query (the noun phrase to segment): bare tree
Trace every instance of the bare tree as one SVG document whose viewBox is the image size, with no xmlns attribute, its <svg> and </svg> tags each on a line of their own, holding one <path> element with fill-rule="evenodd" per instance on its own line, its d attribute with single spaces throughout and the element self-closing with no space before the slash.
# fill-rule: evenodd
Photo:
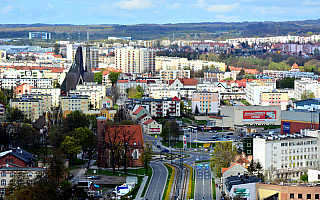
<svg viewBox="0 0 320 200">
<path fill-rule="evenodd" d="M 135 132 L 129 131 L 131 130 L 123 127 L 125 126 L 120 126 L 124 128 L 120 129 L 120 135 L 119 133 L 121 140 L 121 142 L 123 146 L 123 150 L 124 156 L 123 155 L 124 161 L 124 171 L 126 175 L 127 173 L 127 155 L 129 148 L 128 150 L 129 146 L 129 142 L 133 139 L 134 133 Z"/>
<path fill-rule="evenodd" d="M 117 86 L 112 86 L 111 88 L 111 92 L 113 100 L 113 105 L 115 105 L 117 101 L 120 97 L 120 92 Z"/>
</svg>

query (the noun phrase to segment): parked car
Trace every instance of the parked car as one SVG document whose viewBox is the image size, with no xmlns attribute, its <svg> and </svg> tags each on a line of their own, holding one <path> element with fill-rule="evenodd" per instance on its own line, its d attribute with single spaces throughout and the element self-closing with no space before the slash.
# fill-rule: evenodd
<svg viewBox="0 0 320 200">
<path fill-rule="evenodd" d="M 210 130 L 209 129 L 209 133 L 212 133 L 214 131 Z"/>
<path fill-rule="evenodd" d="M 218 137 L 218 135 L 214 135 L 210 138 L 213 139 L 217 139 Z"/>
<path fill-rule="evenodd" d="M 168 149 L 164 149 L 160 151 L 163 153 L 168 153 L 170 151 Z"/>
<path fill-rule="evenodd" d="M 100 179 L 100 177 L 96 176 L 90 176 L 86 178 L 94 180 Z"/>
<path fill-rule="evenodd" d="M 227 135 L 233 135 L 233 133 L 227 133 Z"/>
</svg>

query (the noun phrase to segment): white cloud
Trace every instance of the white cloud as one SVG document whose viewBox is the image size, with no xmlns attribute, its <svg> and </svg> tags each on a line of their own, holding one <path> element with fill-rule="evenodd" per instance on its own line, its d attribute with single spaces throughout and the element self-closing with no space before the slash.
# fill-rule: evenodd
<svg viewBox="0 0 320 200">
<path fill-rule="evenodd" d="M 277 7 L 256 7 L 253 11 L 252 13 L 255 14 L 262 14 L 267 15 L 267 14 L 271 15 L 278 14 L 283 14 L 286 12 L 284 11 L 288 9 L 289 8 Z"/>
<path fill-rule="evenodd" d="M 301 5 L 314 6 L 320 5 L 320 2 L 315 2 L 307 0 L 305 1 L 300 2 L 303 4 Z"/>
<path fill-rule="evenodd" d="M 3 8 L 0 10 L 1 15 L 2 14 L 7 14 L 12 11 L 15 7 L 13 6 L 7 6 Z"/>
<path fill-rule="evenodd" d="M 222 4 L 210 5 L 210 6 L 205 9 L 210 12 L 225 13 L 235 10 L 239 7 L 240 3 L 235 3 L 233 4 Z"/>
<path fill-rule="evenodd" d="M 175 3 L 171 5 L 168 5 L 164 8 L 167 9 L 179 9 L 180 8 L 180 4 L 179 3 Z"/>
<path fill-rule="evenodd" d="M 46 10 L 49 10 L 54 9 L 53 5 L 48 3 L 47 2 L 47 6 Z"/>
<path fill-rule="evenodd" d="M 128 10 L 139 10 L 151 8 L 154 6 L 150 1 L 146 0 L 130 0 L 128 1 L 121 1 L 117 4 L 119 5 L 121 9 Z"/>
</svg>

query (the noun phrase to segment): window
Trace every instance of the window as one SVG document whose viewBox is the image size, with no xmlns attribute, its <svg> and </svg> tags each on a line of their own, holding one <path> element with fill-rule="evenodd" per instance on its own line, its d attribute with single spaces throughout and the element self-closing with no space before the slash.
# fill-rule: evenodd
<svg viewBox="0 0 320 200">
<path fill-rule="evenodd" d="M 14 172 L 11 172 L 10 175 L 10 177 L 14 177 Z"/>
<path fill-rule="evenodd" d="M 1 180 L 1 184 L 2 186 L 6 185 L 6 180 L 4 179 Z"/>
<path fill-rule="evenodd" d="M 311 194 L 307 194 L 307 199 L 311 199 Z"/>
<path fill-rule="evenodd" d="M 32 173 L 30 171 L 28 174 L 28 177 L 32 177 Z"/>
<path fill-rule="evenodd" d="M 1 194 L 5 194 L 5 188 L 1 188 Z"/>
<path fill-rule="evenodd" d="M 290 193 L 290 198 L 294 198 L 294 193 Z"/>
<path fill-rule="evenodd" d="M 6 175 L 6 172 L 2 172 L 1 175 L 3 177 L 7 176 Z"/>
<path fill-rule="evenodd" d="M 315 199 L 319 199 L 319 194 L 315 194 Z"/>
<path fill-rule="evenodd" d="M 302 199 L 302 194 L 298 194 L 298 199 Z"/>
</svg>

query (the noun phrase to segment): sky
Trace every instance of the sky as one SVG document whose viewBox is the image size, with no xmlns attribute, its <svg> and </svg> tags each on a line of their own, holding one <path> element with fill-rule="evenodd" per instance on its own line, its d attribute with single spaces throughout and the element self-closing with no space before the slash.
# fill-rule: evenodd
<svg viewBox="0 0 320 200">
<path fill-rule="evenodd" d="M 320 0 L 236 0 L 0 0 L 0 24 L 31 24 L 35 23 L 88 25 L 89 24 L 121 24 L 125 25 L 151 23 L 159 24 L 174 23 L 216 22 L 269 21 L 290 21 L 297 20 L 320 19 Z"/>
</svg>

